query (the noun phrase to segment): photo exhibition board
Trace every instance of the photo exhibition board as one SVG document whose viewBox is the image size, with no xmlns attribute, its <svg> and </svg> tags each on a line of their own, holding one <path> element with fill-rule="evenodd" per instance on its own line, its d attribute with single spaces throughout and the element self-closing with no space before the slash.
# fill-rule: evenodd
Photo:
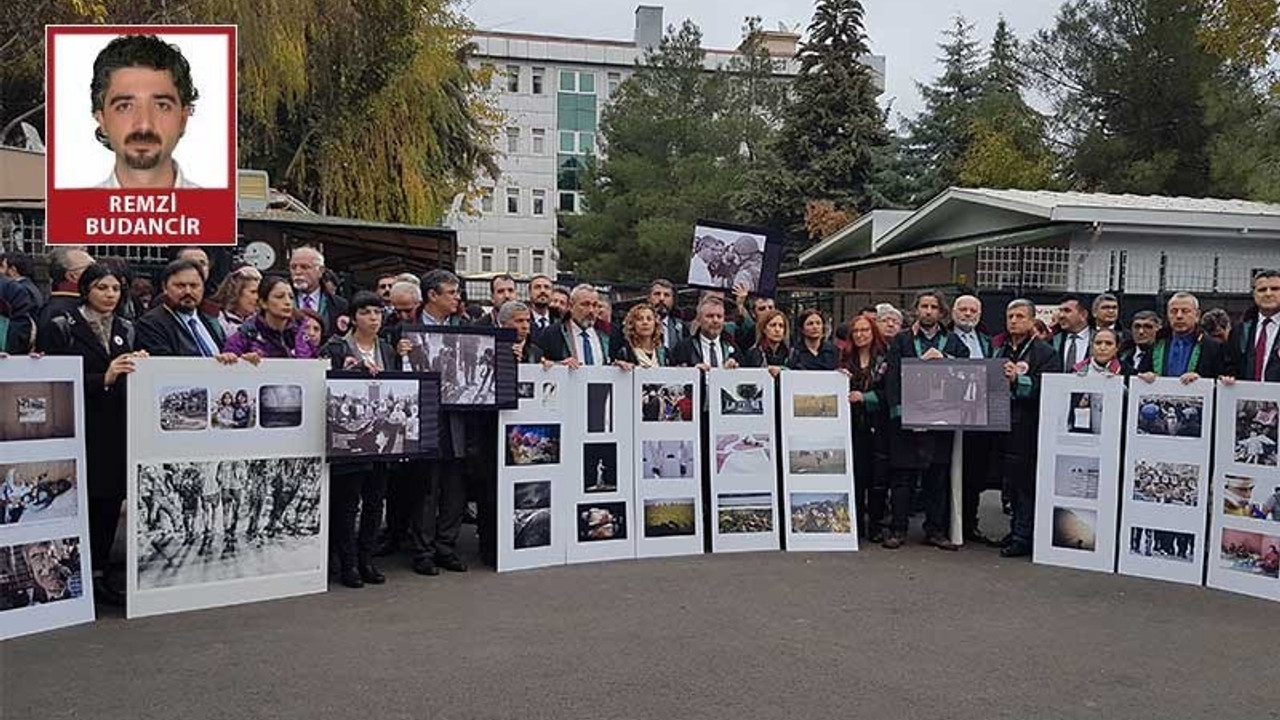
<svg viewBox="0 0 1280 720">
<path fill-rule="evenodd" d="M 402 370 L 439 373 L 441 386 L 441 407 L 450 411 L 487 411 L 517 408 L 516 382 L 517 366 L 512 347 L 517 335 L 514 329 L 489 327 L 409 324 L 401 326 L 400 337 L 410 343 L 409 353 L 402 361 Z"/>
<path fill-rule="evenodd" d="M 1210 507 L 1211 533 L 1208 547 L 1208 586 L 1280 602 L 1280 467 L 1277 463 L 1277 433 L 1280 411 L 1280 383 L 1240 382 L 1232 386 L 1219 386 L 1217 396 L 1218 405 L 1213 493 Z"/>
<path fill-rule="evenodd" d="M 0 360 L 0 499 L 0 592 L 0 640 L 94 621 L 87 511 L 87 496 L 82 362 L 79 357 L 11 357 Z"/>
<path fill-rule="evenodd" d="M 128 618 L 244 603 L 326 591 L 328 534 L 328 467 L 325 461 L 326 362 L 321 360 L 263 360 L 257 367 L 244 361 L 226 367 L 206 358 L 146 358 L 131 378 L 128 399 Z M 217 410 L 227 393 L 250 398 L 252 419 L 245 428 L 217 422 Z"/>
<path fill-rule="evenodd" d="M 1124 377 L 1080 376 L 1073 374 L 1045 374 L 1042 380 L 1037 465 L 1034 551 L 1033 559 L 1036 563 L 1111 573 L 1115 571 L 1117 526 L 1119 509 L 1121 440 L 1123 433 L 1125 382 Z"/>
<path fill-rule="evenodd" d="M 694 227 L 689 248 L 689 263 L 686 279 L 687 286 L 708 289 L 730 291 L 737 286 L 745 287 L 750 294 L 772 298 L 776 294 L 777 279 L 786 245 L 782 239 L 770 236 L 767 229 L 699 219 Z"/>
<path fill-rule="evenodd" d="M 783 495 L 781 505 L 785 521 L 786 549 L 790 551 L 857 551 L 858 545 L 854 505 L 855 481 L 847 378 L 843 374 L 828 372 L 785 371 L 781 375 L 781 453 L 783 473 Z"/>
<path fill-rule="evenodd" d="M 1119 536 L 1117 540 L 1119 573 L 1197 585 L 1203 583 L 1206 516 L 1210 475 L 1210 435 L 1214 413 L 1214 381 L 1203 379 L 1185 385 L 1177 378 L 1158 378 L 1150 384 L 1136 377 L 1130 379 Z"/>
<path fill-rule="evenodd" d="M 925 430 L 938 429 L 995 432 L 1009 432 L 1011 421 L 1010 390 L 1003 374 L 1004 359 L 948 359 L 944 361 L 903 358 L 902 363 L 902 427 Z"/>
<path fill-rule="evenodd" d="M 776 433 L 777 394 L 774 379 L 766 369 L 713 369 L 707 375 L 709 415 L 710 519 L 712 552 L 764 551 L 780 549 L 780 532 L 777 496 L 777 479 L 778 445 Z"/>
<path fill-rule="evenodd" d="M 538 365 L 523 364 L 518 367 L 519 408 L 500 412 L 498 421 L 497 570 L 501 572 L 566 564 L 568 537 L 577 530 L 570 518 L 573 511 L 569 493 L 580 467 L 579 418 L 569 410 L 571 372 L 562 366 L 545 369 Z"/>
<path fill-rule="evenodd" d="M 636 557 L 654 557 L 704 553 L 701 445 L 702 397 L 701 372 L 695 368 L 643 369 L 633 370 L 636 404 L 632 414 L 635 440 L 633 456 L 635 485 Z"/>
<path fill-rule="evenodd" d="M 569 373 L 568 387 L 561 397 L 567 444 L 577 445 L 576 465 L 567 469 L 569 506 L 563 521 L 570 530 L 567 548 L 567 562 L 575 563 L 634 558 L 636 554 L 637 521 L 640 516 L 635 507 L 634 463 L 630 461 L 634 452 L 633 405 L 633 373 L 611 366 L 579 367 Z"/>
<path fill-rule="evenodd" d="M 440 376 L 436 373 L 380 372 L 375 378 L 363 371 L 329 370 L 327 374 L 326 401 L 326 458 L 332 463 L 358 463 L 436 457 L 439 452 Z"/>
</svg>

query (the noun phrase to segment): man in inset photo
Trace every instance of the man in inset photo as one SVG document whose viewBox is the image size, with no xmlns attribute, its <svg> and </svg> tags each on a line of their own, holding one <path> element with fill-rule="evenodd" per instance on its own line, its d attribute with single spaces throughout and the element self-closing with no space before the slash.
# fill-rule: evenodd
<svg viewBox="0 0 1280 720">
<path fill-rule="evenodd" d="M 152 35 L 125 35 L 112 40 L 95 58 L 91 86 L 92 113 L 98 124 L 95 134 L 99 142 L 117 156 L 112 174 L 96 187 L 109 189 L 128 188 L 199 188 L 185 176 L 172 154 L 184 134 L 199 94 L 193 83 L 189 64 L 178 48 Z"/>
</svg>

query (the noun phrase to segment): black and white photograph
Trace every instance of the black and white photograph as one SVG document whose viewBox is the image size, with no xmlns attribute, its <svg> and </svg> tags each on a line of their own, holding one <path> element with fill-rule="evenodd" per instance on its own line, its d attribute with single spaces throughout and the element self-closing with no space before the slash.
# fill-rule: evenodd
<svg viewBox="0 0 1280 720">
<path fill-rule="evenodd" d="M 587 383 L 587 432 L 592 434 L 601 433 L 612 433 L 614 429 L 614 414 L 613 383 Z"/>
<path fill-rule="evenodd" d="M 666 480 L 681 479 L 693 479 L 696 475 L 697 469 L 694 463 L 694 440 L 643 440 L 642 446 L 643 478 L 648 479 Z"/>
<path fill-rule="evenodd" d="M 648 538 L 687 536 L 695 536 L 695 514 L 694 497 L 683 498 L 653 498 L 645 499 L 643 504 L 644 522 L 644 535 Z"/>
<path fill-rule="evenodd" d="M 496 361 L 497 355 L 497 337 L 491 334 L 454 332 L 434 332 L 427 330 L 404 331 L 403 336 L 412 346 L 409 356 L 411 367 L 416 372 L 437 372 L 441 374 L 441 404 L 446 405 L 494 405 L 497 401 Z"/>
<path fill-rule="evenodd" d="M 1195 562 L 1195 535 L 1190 533 L 1144 528 L 1133 526 L 1131 530 L 1129 548 L 1130 555 L 1187 563 Z"/>
<path fill-rule="evenodd" d="M 1095 551 L 1097 540 L 1097 514 L 1095 510 L 1071 507 L 1054 507 L 1052 517 L 1053 528 L 1051 542 L 1054 547 L 1091 552 Z"/>
<path fill-rule="evenodd" d="M 1200 467 L 1194 463 L 1168 462 L 1140 459 L 1134 465 L 1133 500 L 1157 504 L 1178 505 L 1193 507 L 1198 504 L 1198 491 Z"/>
<path fill-rule="evenodd" d="M 79 492 L 80 484 L 76 470 L 76 460 L 72 459 L 46 461 L 35 461 L 10 464 L 0 464 L 0 528 L 76 517 L 78 513 Z"/>
<path fill-rule="evenodd" d="M 626 502 L 618 502 L 592 503 L 578 503 L 577 508 L 577 519 L 578 541 L 582 543 L 627 539 Z"/>
<path fill-rule="evenodd" d="M 585 443 L 582 448 L 583 462 L 583 492 L 588 493 L 610 493 L 618 491 L 618 468 L 617 447 L 616 443 Z"/>
<path fill-rule="evenodd" d="M 1203 430 L 1203 398 L 1196 396 L 1145 395 L 1140 397 L 1138 404 L 1137 434 L 1141 436 L 1158 436 L 1188 438 L 1201 438 Z"/>
<path fill-rule="evenodd" d="M 788 438 L 788 461 L 789 469 L 792 474 L 809 474 L 842 475 L 847 472 L 847 455 L 845 447 L 848 439 L 837 436 L 827 437 L 813 437 L 806 435 L 793 435 Z"/>
<path fill-rule="evenodd" d="M 761 387 L 755 383 L 741 383 L 720 389 L 721 414 L 727 416 L 761 416 L 764 412 L 764 393 Z"/>
<path fill-rule="evenodd" d="M 1094 500 L 1098 500 L 1100 470 L 1100 458 L 1096 456 L 1068 455 L 1064 454 L 1055 456 L 1054 494 L 1058 496 Z"/>
<path fill-rule="evenodd" d="M 264 385 L 259 389 L 260 411 L 260 427 L 265 428 L 280 428 L 297 427 L 302 424 L 303 408 L 303 388 L 299 385 Z"/>
<path fill-rule="evenodd" d="M 516 550 L 550 546 L 553 520 L 552 507 L 552 484 L 548 481 L 534 481 L 530 482 L 516 482 L 513 486 L 514 509 L 513 524 L 513 546 Z"/>
<path fill-rule="evenodd" d="M 74 384 L 66 381 L 21 381 L 17 382 L 0 382 L 0 441 L 37 440 L 74 437 L 75 432 L 75 416 Z"/>
<path fill-rule="evenodd" d="M 736 286 L 744 286 L 748 292 L 770 295 L 776 281 L 777 267 L 766 268 L 767 233 L 762 230 L 704 223 L 695 226 L 690 251 L 690 260 L 687 282 L 690 286 L 706 288 L 732 289 Z"/>
<path fill-rule="evenodd" d="M 1275 401 L 1239 400 L 1236 405 L 1235 422 L 1235 461 L 1239 463 L 1275 467 L 1277 463 L 1277 449 L 1280 409 Z"/>
<path fill-rule="evenodd" d="M 303 457 L 139 464 L 137 470 L 138 512 L 138 587 L 142 590 L 156 589 L 314 570 L 323 565 L 326 548 L 321 535 L 323 457 Z"/>
<path fill-rule="evenodd" d="M 560 446 L 560 424 L 517 424 L 507 426 L 505 430 L 506 443 L 505 456 L 505 465 L 509 467 L 538 465 L 559 464 L 561 455 Z"/>
<path fill-rule="evenodd" d="M 24 543 L 0 548 L 0 612 L 76 599 L 83 596 L 84 582 L 80 552 L 80 538 L 69 537 Z"/>
<path fill-rule="evenodd" d="M 953 426 L 964 427 L 985 426 L 988 421 L 987 390 L 987 371 L 984 365 L 973 363 L 919 361 L 902 363 L 902 421 L 904 426 Z"/>
<path fill-rule="evenodd" d="M 208 390 L 204 387 L 161 387 L 158 393 L 158 413 L 160 430 L 168 432 L 181 431 L 202 431 L 208 428 L 209 416 Z"/>
<path fill-rule="evenodd" d="M 739 476 L 774 477 L 775 471 L 769 433 L 740 434 L 736 433 L 718 434 L 715 439 L 716 457 L 716 473 L 722 476 Z"/>
<path fill-rule="evenodd" d="M 419 403 L 420 381 L 413 379 L 331 379 L 327 380 L 327 452 L 330 457 L 360 457 L 423 454 L 420 442 L 422 421 Z"/>
<path fill-rule="evenodd" d="M 1102 393 L 1072 392 L 1069 398 L 1070 403 L 1066 419 L 1066 431 L 1071 434 L 1100 435 L 1102 429 L 1103 397 Z"/>
<path fill-rule="evenodd" d="M 257 422 L 257 409 L 258 393 L 248 388 L 229 388 L 212 391 L 213 399 L 213 408 L 211 412 L 211 425 L 214 429 L 225 430 L 240 430 L 254 428 Z"/>
<path fill-rule="evenodd" d="M 522 400 L 527 399 L 533 399 L 535 396 L 536 382 L 521 381 L 517 383 L 517 397 Z"/>
<path fill-rule="evenodd" d="M 718 515 L 717 522 L 720 534 L 744 534 L 773 532 L 773 520 L 774 497 L 771 493 L 720 493 L 717 497 Z"/>
<path fill-rule="evenodd" d="M 554 382 L 543 382 L 541 385 L 541 406 L 545 408 L 555 408 L 559 406 L 559 401 L 558 384 Z"/>
<path fill-rule="evenodd" d="M 689 383 L 677 384 L 646 383 L 641 386 L 642 422 L 691 422 L 693 414 L 693 385 Z"/>
</svg>

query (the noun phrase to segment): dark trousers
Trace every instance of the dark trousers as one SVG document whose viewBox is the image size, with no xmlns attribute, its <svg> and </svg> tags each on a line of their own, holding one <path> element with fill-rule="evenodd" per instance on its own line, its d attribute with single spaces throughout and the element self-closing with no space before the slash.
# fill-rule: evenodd
<svg viewBox="0 0 1280 720">
<path fill-rule="evenodd" d="M 912 492 L 918 480 L 920 481 L 925 509 L 924 529 L 927 535 L 934 534 L 949 535 L 950 474 L 948 463 L 933 463 L 923 470 L 907 469 L 894 469 L 891 489 L 892 519 L 891 529 L 894 534 L 905 536 L 908 531 Z"/>
<path fill-rule="evenodd" d="M 109 567 L 110 553 L 113 546 L 120 516 L 121 505 L 125 498 L 106 498 L 90 497 L 88 503 L 89 537 L 92 570 L 96 572 L 106 572 Z"/>
<path fill-rule="evenodd" d="M 1034 482 L 1023 481 L 1011 484 L 1008 490 L 1011 500 L 1012 517 L 1011 524 L 1012 542 L 1030 547 L 1033 542 L 1036 492 Z"/>
<path fill-rule="evenodd" d="M 497 417 L 493 414 L 476 415 L 468 429 L 468 440 L 473 443 L 470 465 L 471 495 L 477 504 L 477 533 L 481 558 L 486 564 L 495 565 L 497 550 L 497 487 L 498 477 L 496 460 L 499 452 L 497 438 Z"/>
<path fill-rule="evenodd" d="M 886 474 L 883 469 L 888 464 L 888 457 L 876 447 L 875 437 L 870 427 L 854 427 L 854 446 L 855 494 L 856 516 L 860 533 L 872 532 L 884 520 L 888 490 L 886 481 Z"/>
<path fill-rule="evenodd" d="M 999 437 L 998 443 L 1002 464 L 1004 493 L 1010 501 L 1012 511 L 1011 528 L 1012 541 L 1030 547 L 1033 541 L 1036 487 L 1037 445 L 1038 431 L 1036 421 L 1033 417 L 1018 419 L 1012 431 Z"/>
<path fill-rule="evenodd" d="M 334 524 L 333 530 L 335 550 L 343 569 L 353 569 L 359 564 L 368 564 L 376 547 L 377 536 L 382 522 L 383 506 L 387 484 L 387 471 L 381 464 L 372 469 L 356 473 L 334 473 L 331 480 Z"/>
<path fill-rule="evenodd" d="M 456 549 L 466 505 L 467 485 L 463 462 L 454 459 L 430 461 L 427 465 L 427 482 L 420 487 L 421 495 L 411 501 L 408 532 L 410 550 L 415 562 L 433 562 L 438 559 L 456 557 Z"/>
</svg>

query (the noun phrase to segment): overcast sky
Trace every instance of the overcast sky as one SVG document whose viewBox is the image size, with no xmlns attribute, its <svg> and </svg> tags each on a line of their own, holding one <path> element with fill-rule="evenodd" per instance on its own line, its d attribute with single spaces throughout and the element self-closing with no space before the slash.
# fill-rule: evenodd
<svg viewBox="0 0 1280 720">
<path fill-rule="evenodd" d="M 936 75 L 937 42 L 957 11 L 976 24 L 976 35 L 986 46 L 1002 13 L 1022 39 L 1051 24 L 1062 0 L 864 0 L 867 16 L 867 30 L 875 53 L 887 56 L 887 86 L 884 101 L 892 101 L 896 111 L 910 115 L 919 110 L 921 102 L 914 81 L 928 81 Z M 468 15 L 480 29 L 628 40 L 632 38 L 636 0 L 557 0 L 553 2 L 533 2 L 529 0 L 462 0 Z M 735 48 L 741 39 L 742 18 L 751 15 L 761 15 L 766 28 L 776 29 L 779 23 L 808 27 L 814 3 L 809 0 L 649 0 L 645 4 L 662 5 L 667 26 L 689 17 L 701 27 L 706 47 Z"/>
</svg>

